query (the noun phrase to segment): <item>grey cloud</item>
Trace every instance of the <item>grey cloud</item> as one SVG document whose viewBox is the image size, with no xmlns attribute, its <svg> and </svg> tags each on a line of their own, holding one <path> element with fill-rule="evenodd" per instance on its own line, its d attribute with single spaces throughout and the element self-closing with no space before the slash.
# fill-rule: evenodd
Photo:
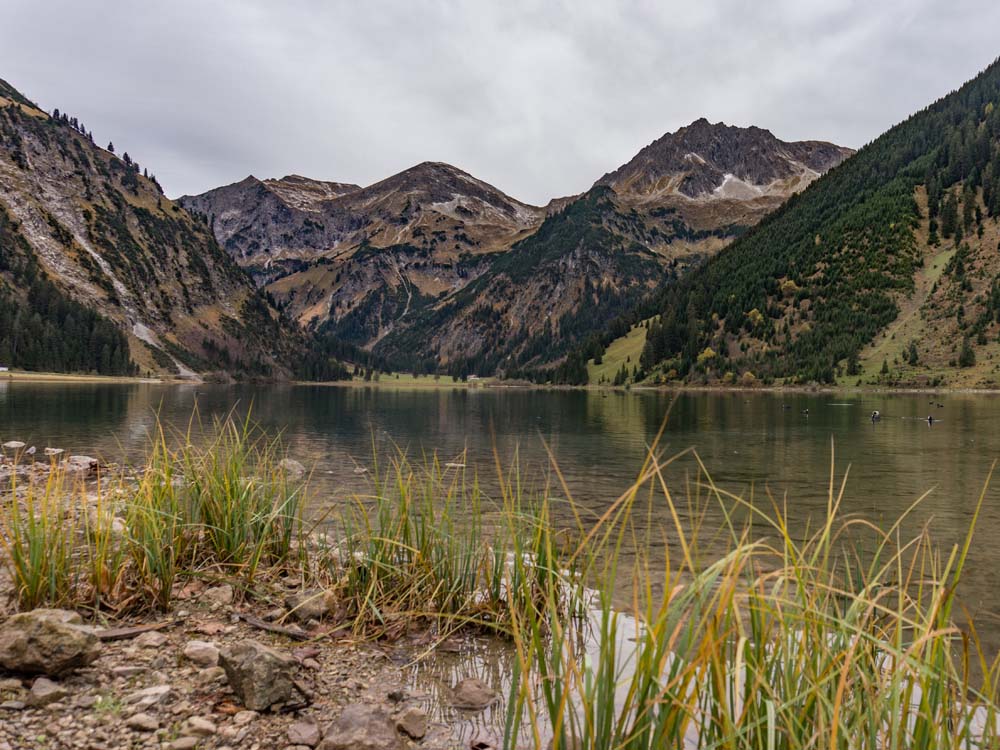
<svg viewBox="0 0 1000 750">
<path fill-rule="evenodd" d="M 1000 4 L 970 0 L 841 0 L 837 2 L 806 0 L 676 2 L 577 0 L 487 2 L 483 0 L 268 1 L 78 2 L 70 0 L 7 0 L 0 75 L 47 108 L 58 107 L 80 116 L 101 142 L 112 140 L 157 174 L 169 194 L 194 193 L 253 174 L 264 177 L 291 173 L 368 184 L 425 159 L 448 161 L 534 204 L 582 190 L 655 138 L 701 116 L 740 125 L 759 124 L 785 139 L 819 138 L 857 147 L 977 73 L 1000 53 L 994 33 L 1000 26 Z"/>
</svg>

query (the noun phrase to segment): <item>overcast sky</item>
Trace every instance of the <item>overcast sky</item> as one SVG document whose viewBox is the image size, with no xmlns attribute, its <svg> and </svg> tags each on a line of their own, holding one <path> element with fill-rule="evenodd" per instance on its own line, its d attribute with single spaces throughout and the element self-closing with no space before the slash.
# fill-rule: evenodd
<svg viewBox="0 0 1000 750">
<path fill-rule="evenodd" d="M 665 2 L 428 0 L 162 0 L 156 1 L 4 0 L 0 75 L 47 110 L 57 107 L 81 118 L 103 146 L 110 139 L 157 175 L 169 196 L 200 192 L 247 176 L 270 177 L 292 173 L 366 185 L 427 159 L 452 163 L 529 203 L 580 192 L 654 139 L 699 117 L 767 128 L 785 140 L 818 138 L 856 147 L 970 78 L 1000 55 L 1000 1 L 983 0 L 671 0 Z"/>
</svg>

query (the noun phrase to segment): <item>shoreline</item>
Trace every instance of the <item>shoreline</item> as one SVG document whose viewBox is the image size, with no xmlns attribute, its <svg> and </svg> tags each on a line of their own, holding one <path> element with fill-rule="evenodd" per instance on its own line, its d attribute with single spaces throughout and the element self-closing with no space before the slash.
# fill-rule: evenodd
<svg viewBox="0 0 1000 750">
<path fill-rule="evenodd" d="M 0 372 L 0 383 L 7 381 L 34 382 L 68 382 L 91 383 L 144 383 L 167 384 L 190 382 L 196 381 L 175 380 L 164 378 L 150 378 L 127 376 L 109 376 L 105 375 L 43 372 L 38 372 L 18 370 Z"/>
<path fill-rule="evenodd" d="M 809 385 L 744 386 L 728 385 L 633 385 L 628 387 L 590 384 L 586 385 L 569 385 L 539 384 L 520 381 L 507 382 L 484 378 L 472 382 L 428 379 L 423 380 L 409 376 L 402 381 L 392 377 L 384 377 L 378 381 L 350 380 L 322 381 L 303 381 L 299 380 L 277 381 L 268 384 L 283 386 L 373 388 L 387 390 L 485 390 L 508 389 L 550 391 L 586 391 L 620 393 L 638 392 L 647 393 L 745 393 L 790 394 L 888 394 L 892 395 L 925 394 L 1000 395 L 1000 388 L 960 387 Z M 0 382 L 51 383 L 92 383 L 176 385 L 229 385 L 262 384 L 249 381 L 234 381 L 230 383 L 215 383 L 210 381 L 165 377 L 142 377 L 23 371 L 23 370 L 0 372 Z"/>
</svg>

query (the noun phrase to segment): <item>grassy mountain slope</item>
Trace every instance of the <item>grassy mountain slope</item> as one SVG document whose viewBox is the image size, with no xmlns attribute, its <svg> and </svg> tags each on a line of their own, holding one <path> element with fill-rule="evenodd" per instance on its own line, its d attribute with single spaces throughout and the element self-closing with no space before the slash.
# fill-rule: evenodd
<svg viewBox="0 0 1000 750">
<path fill-rule="evenodd" d="M 926 287 L 927 299 L 916 305 L 927 319 L 921 334 L 935 337 L 928 363 L 938 370 L 951 359 L 941 352 L 957 340 L 954 369 L 960 368 L 961 348 L 983 346 L 998 337 L 994 298 L 996 244 L 989 248 L 1000 205 L 1000 65 L 995 62 L 976 79 L 895 127 L 825 175 L 678 285 L 664 291 L 658 306 L 662 314 L 651 325 L 643 355 L 641 376 L 662 379 L 732 380 L 750 374 L 757 378 L 823 382 L 864 377 L 867 360 L 878 354 L 865 350 Z M 943 253 L 950 247 L 965 260 L 956 268 Z M 923 281 L 938 272 L 945 276 L 936 284 Z M 954 325 L 942 322 L 951 315 Z"/>
</svg>

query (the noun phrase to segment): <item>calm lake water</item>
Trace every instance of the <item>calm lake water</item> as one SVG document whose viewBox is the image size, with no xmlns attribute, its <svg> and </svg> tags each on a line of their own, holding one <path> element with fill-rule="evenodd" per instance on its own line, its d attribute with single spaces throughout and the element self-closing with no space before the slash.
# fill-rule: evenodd
<svg viewBox="0 0 1000 750">
<path fill-rule="evenodd" d="M 0 442 L 13 439 L 102 457 L 110 461 L 139 460 L 147 447 L 158 414 L 167 426 L 183 430 L 196 404 L 205 422 L 234 410 L 252 415 L 268 431 L 281 432 L 289 455 L 315 469 L 313 488 L 317 504 L 335 504 L 369 488 L 367 476 L 356 473 L 356 466 L 371 467 L 373 455 L 404 449 L 412 458 L 435 453 L 447 462 L 467 451 L 464 462 L 490 485 L 494 446 L 506 466 L 518 450 L 523 474 L 539 479 L 549 474 L 545 443 L 550 446 L 575 500 L 598 513 L 631 484 L 672 400 L 671 394 L 500 389 L 403 389 L 350 387 L 25 383 L 0 380 Z M 896 517 L 924 491 L 932 491 L 912 519 L 910 530 L 928 522 L 936 542 L 946 546 L 961 540 L 992 462 L 1000 456 L 1000 397 L 967 394 L 941 395 L 693 393 L 679 396 L 673 407 L 662 444 L 667 455 L 693 446 L 719 486 L 732 492 L 785 498 L 794 527 L 802 530 L 821 522 L 826 505 L 832 442 L 838 478 L 850 467 L 844 510 L 876 520 Z M 964 601 L 997 647 L 1000 640 L 1000 476 L 988 494 L 964 587 Z M 683 481 L 697 473 L 694 457 L 684 458 L 669 469 L 675 492 L 683 495 Z M 877 408 L 884 417 L 873 425 L 869 414 Z"/>
<path fill-rule="evenodd" d="M 494 447 L 506 467 L 518 456 L 522 474 L 541 486 L 553 477 L 545 445 L 549 445 L 575 501 L 598 515 L 633 481 L 674 397 L 665 393 L 472 389 L 399 390 L 387 388 L 345 387 L 26 383 L 0 380 L 0 442 L 13 439 L 122 462 L 142 460 L 158 418 L 169 429 L 184 431 L 196 406 L 205 424 L 232 411 L 251 414 L 266 431 L 281 434 L 289 455 L 313 469 L 313 503 L 332 507 L 370 489 L 370 475 L 355 472 L 400 449 L 416 460 L 436 453 L 442 462 L 459 460 L 480 476 L 487 491 L 494 485 Z M 927 523 L 938 545 L 960 543 L 993 461 L 1000 457 L 1000 397 L 967 394 L 941 395 L 694 393 L 676 397 L 661 446 L 666 457 L 693 447 L 718 486 L 733 493 L 785 500 L 792 528 L 804 535 L 824 520 L 833 445 L 838 482 L 850 466 L 844 510 L 873 520 L 894 519 L 924 492 L 931 491 L 903 532 L 910 535 Z M 413 688 L 427 697 L 426 707 L 451 722 L 462 747 L 474 736 L 497 737 L 503 721 L 503 704 L 473 717 L 450 717 L 440 692 L 463 677 L 477 676 L 505 691 L 512 670 L 512 654 L 498 643 L 474 638 L 458 654 L 421 663 L 409 672 Z M 1000 476 L 989 490 L 961 592 L 990 653 L 1000 649 Z M 685 497 L 685 482 L 698 476 L 697 458 L 690 453 L 670 466 L 668 476 L 675 497 Z M 652 509 L 654 530 L 671 525 L 662 501 Z M 705 528 L 721 525 L 721 514 L 710 509 L 704 520 Z M 875 408 L 884 415 L 878 424 L 869 419 Z"/>
</svg>

